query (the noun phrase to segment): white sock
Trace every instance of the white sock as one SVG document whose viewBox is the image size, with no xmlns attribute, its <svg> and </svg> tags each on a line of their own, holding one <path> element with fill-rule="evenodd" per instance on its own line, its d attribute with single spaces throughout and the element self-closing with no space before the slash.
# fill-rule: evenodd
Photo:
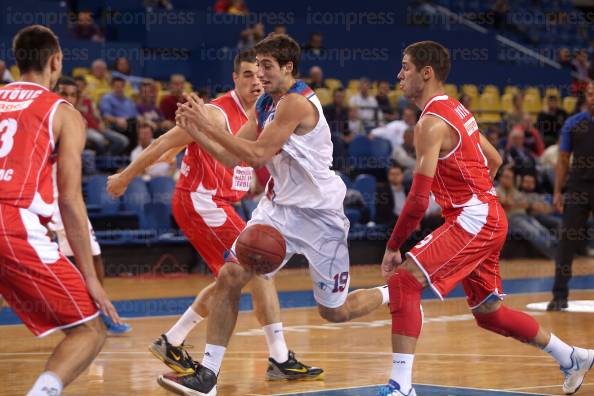
<svg viewBox="0 0 594 396">
<path fill-rule="evenodd" d="M 202 317 L 192 309 L 191 305 L 184 313 L 180 318 L 174 325 L 165 335 L 167 339 L 172 345 L 177 346 L 181 345 L 187 337 L 191 330 L 205 318 Z"/>
<path fill-rule="evenodd" d="M 408 354 L 392 353 L 392 364 L 391 379 L 395 381 L 400 385 L 400 389 L 401 393 L 406 394 L 409 392 L 412 387 L 412 372 L 414 357 L 412 354 Z"/>
<path fill-rule="evenodd" d="M 561 367 L 568 368 L 572 366 L 571 355 L 573 348 L 567 344 L 551 333 L 550 340 L 548 344 L 543 350 L 553 357 L 560 365 Z"/>
<path fill-rule="evenodd" d="M 206 344 L 202 364 L 205 367 L 213 371 L 217 375 L 218 375 L 226 349 L 226 347 L 210 344 Z"/>
<path fill-rule="evenodd" d="M 268 345 L 269 352 L 269 356 L 279 363 L 287 362 L 288 358 L 288 348 L 284 336 L 282 323 L 279 322 L 264 326 L 261 328 L 264 330 L 266 341 Z"/>
<path fill-rule="evenodd" d="M 63 387 L 61 379 L 57 375 L 50 371 L 46 371 L 40 375 L 35 383 L 27 395 L 28 396 L 58 396 L 62 393 Z"/>
<path fill-rule="evenodd" d="M 388 304 L 390 299 L 389 294 L 388 286 L 386 285 L 382 286 L 376 288 L 382 293 L 382 305 L 384 305 Z"/>
</svg>

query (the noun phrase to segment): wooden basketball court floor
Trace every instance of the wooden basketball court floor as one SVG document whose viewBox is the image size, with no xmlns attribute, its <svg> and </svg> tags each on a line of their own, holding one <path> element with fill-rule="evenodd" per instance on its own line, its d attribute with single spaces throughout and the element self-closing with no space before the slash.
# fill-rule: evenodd
<svg viewBox="0 0 594 396">
<path fill-rule="evenodd" d="M 267 357 L 266 345 L 254 315 L 246 311 L 240 313 L 236 332 L 229 346 L 219 379 L 219 395 L 374 395 L 378 390 L 373 386 L 385 383 L 390 373 L 391 361 L 389 312 L 385 307 L 354 322 L 342 324 L 330 324 L 321 319 L 313 305 L 309 274 L 305 269 L 282 270 L 276 280 L 283 306 L 282 315 L 288 344 L 304 362 L 325 368 L 325 380 L 304 382 L 268 382 L 264 380 Z M 443 302 L 426 293 L 432 299 L 424 299 L 425 323 L 418 347 L 413 378 L 419 395 L 510 395 L 523 393 L 561 395 L 562 374 L 554 361 L 541 351 L 477 328 L 458 290 Z M 169 370 L 146 351 L 148 344 L 173 324 L 178 313 L 185 309 L 196 292 L 211 280 L 206 275 L 169 276 L 171 277 L 112 278 L 107 280 L 108 291 L 134 328 L 130 334 L 108 339 L 101 353 L 89 369 L 64 391 L 64 395 L 169 395 L 156 382 L 156 376 Z M 61 336 L 53 335 L 43 339 L 35 339 L 22 324 L 0 325 L 0 395 L 24 395 L 41 371 L 50 352 Z M 526 304 L 549 301 L 554 264 L 541 260 L 516 260 L 501 262 L 507 305 L 528 311 Z M 535 314 L 540 323 L 571 344 L 594 349 L 594 313 L 553 313 L 529 311 Z M 571 300 L 594 300 L 594 258 L 578 258 L 574 264 L 575 282 Z M 382 283 L 378 265 L 352 267 L 352 287 L 376 286 Z M 189 352 L 200 361 L 205 340 L 205 323 L 200 323 L 187 342 L 196 346 Z M 594 395 L 594 373 L 587 377 L 578 395 Z M 0 324 L 14 323 L 14 317 L 8 308 L 0 312 Z M 243 306 L 249 308 L 249 301 L 245 300 Z"/>
</svg>

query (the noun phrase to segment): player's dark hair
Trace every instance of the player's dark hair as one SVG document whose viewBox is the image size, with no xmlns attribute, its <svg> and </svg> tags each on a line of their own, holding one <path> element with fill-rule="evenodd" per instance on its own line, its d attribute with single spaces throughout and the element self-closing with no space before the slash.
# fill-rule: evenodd
<svg viewBox="0 0 594 396">
<path fill-rule="evenodd" d="M 433 70 L 436 77 L 439 81 L 443 82 L 447 79 L 451 66 L 450 56 L 448 50 L 442 45 L 433 41 L 422 41 L 410 45 L 404 49 L 404 54 L 409 55 L 416 69 L 420 71 L 424 67 L 430 66 Z"/>
<path fill-rule="evenodd" d="M 50 57 L 55 54 L 60 52 L 60 47 L 58 37 L 49 28 L 39 25 L 33 25 L 24 28 L 18 31 L 13 40 L 12 47 L 13 54 L 18 68 L 21 74 L 29 72 L 36 72 L 41 73 L 46 66 Z"/>
<path fill-rule="evenodd" d="M 242 50 L 235 56 L 234 61 L 234 72 L 239 74 L 240 70 L 241 62 L 256 63 L 256 52 L 252 49 L 244 49 L 246 50 Z"/>
<path fill-rule="evenodd" d="M 298 69 L 301 51 L 299 44 L 289 36 L 285 34 L 271 34 L 256 44 L 254 47 L 256 54 L 267 55 L 271 56 L 278 62 L 281 67 L 290 62 L 293 64 L 292 74 L 295 78 L 298 74 Z"/>
</svg>

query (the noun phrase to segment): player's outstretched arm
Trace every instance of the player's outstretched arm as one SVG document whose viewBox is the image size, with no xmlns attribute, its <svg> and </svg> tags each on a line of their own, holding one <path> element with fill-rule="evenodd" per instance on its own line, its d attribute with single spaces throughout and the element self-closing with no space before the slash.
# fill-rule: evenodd
<svg viewBox="0 0 594 396">
<path fill-rule="evenodd" d="M 402 245 L 410 235 L 418 226 L 429 204 L 429 195 L 436 169 L 443 139 L 448 131 L 448 125 L 437 117 L 426 116 L 421 118 L 415 127 L 414 138 L 416 153 L 416 171 L 414 175 L 412 186 L 400 215 L 389 240 L 382 264 L 382 272 L 385 278 L 389 278 L 401 261 L 399 250 Z"/>
<path fill-rule="evenodd" d="M 125 169 L 118 173 L 108 177 L 107 188 L 108 193 L 114 198 L 123 195 L 131 181 L 148 167 L 159 160 L 162 156 L 166 154 L 171 150 L 180 149 L 192 142 L 191 138 L 179 127 L 175 127 L 170 130 L 152 142 L 147 148 L 143 150 L 139 157 L 130 163 Z"/>
<path fill-rule="evenodd" d="M 58 203 L 68 241 L 72 249 L 75 258 L 75 262 L 83 275 L 90 295 L 104 312 L 117 323 L 121 323 L 116 311 L 98 280 L 94 267 L 91 252 L 88 225 L 88 218 L 81 191 L 81 156 L 86 140 L 85 125 L 81 114 L 71 106 L 66 104 L 60 104 L 53 121 L 53 126 L 58 144 L 57 179 L 58 195 Z"/>
<path fill-rule="evenodd" d="M 282 147 L 302 121 L 313 109 L 305 97 L 298 95 L 288 95 L 278 104 L 274 118 L 264 129 L 256 141 L 245 137 L 252 137 L 256 135 L 257 125 L 253 112 L 246 124 L 242 127 L 236 136 L 229 134 L 209 121 L 205 105 L 200 98 L 193 97 L 180 107 L 181 114 L 197 125 L 201 125 L 201 129 L 228 151 L 236 156 L 242 161 L 255 168 L 259 168 L 265 165 Z M 192 136 L 201 132 L 193 129 Z"/>
<path fill-rule="evenodd" d="M 503 161 L 499 153 L 495 147 L 488 141 L 486 137 L 480 134 L 480 147 L 487 160 L 487 163 L 490 170 L 490 177 L 493 181 Z"/>
</svg>

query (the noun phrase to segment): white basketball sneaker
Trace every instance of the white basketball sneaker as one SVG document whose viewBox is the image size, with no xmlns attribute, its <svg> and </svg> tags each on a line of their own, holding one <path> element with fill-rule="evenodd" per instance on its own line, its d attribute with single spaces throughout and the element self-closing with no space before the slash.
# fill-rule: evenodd
<svg viewBox="0 0 594 396">
<path fill-rule="evenodd" d="M 377 396 L 417 396 L 416 392 L 415 392 L 414 388 L 411 388 L 408 393 L 403 393 L 400 389 L 400 385 L 394 380 L 390 379 L 388 384 L 382 387 L 379 392 Z"/>
<path fill-rule="evenodd" d="M 566 395 L 570 395 L 576 393 L 580 388 L 587 372 L 591 369 L 594 364 L 594 350 L 590 350 L 574 347 L 571 356 L 572 366 L 569 368 L 565 368 L 561 367 L 561 371 L 563 372 L 565 378 L 563 384 L 563 390 Z"/>
</svg>

